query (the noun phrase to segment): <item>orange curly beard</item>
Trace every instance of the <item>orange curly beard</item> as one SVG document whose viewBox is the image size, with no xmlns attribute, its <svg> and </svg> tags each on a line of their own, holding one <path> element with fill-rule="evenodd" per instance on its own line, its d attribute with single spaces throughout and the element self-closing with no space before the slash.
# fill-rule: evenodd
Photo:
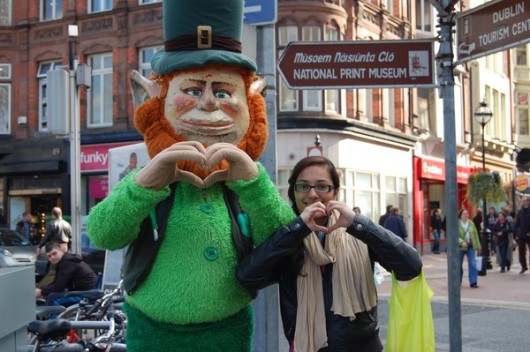
<svg viewBox="0 0 530 352">
<path fill-rule="evenodd" d="M 168 121 L 164 117 L 164 98 L 155 97 L 146 101 L 135 110 L 134 115 L 134 123 L 137 130 L 143 135 L 150 158 L 152 158 L 160 152 L 177 142 L 187 141 L 188 139 L 175 131 Z M 247 98 L 250 112 L 250 125 L 242 141 L 238 144 L 238 148 L 246 152 L 253 160 L 257 160 L 260 156 L 265 148 L 268 136 L 266 112 L 266 106 L 263 97 L 258 93 L 251 96 L 248 94 Z M 216 170 L 222 170 L 228 168 L 228 163 L 224 161 L 219 164 L 213 169 L 205 169 L 193 162 L 189 161 L 183 161 L 178 163 L 179 169 L 192 172 L 203 179 Z"/>
</svg>

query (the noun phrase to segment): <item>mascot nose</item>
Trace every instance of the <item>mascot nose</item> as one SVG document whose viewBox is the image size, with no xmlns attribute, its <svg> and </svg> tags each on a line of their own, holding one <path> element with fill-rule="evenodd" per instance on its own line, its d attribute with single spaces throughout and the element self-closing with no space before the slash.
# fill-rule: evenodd
<svg viewBox="0 0 530 352">
<path fill-rule="evenodd" d="M 201 110 L 208 111 L 213 111 L 218 110 L 219 106 L 212 92 L 208 90 L 206 90 L 201 98 L 199 103 L 199 107 Z"/>
</svg>

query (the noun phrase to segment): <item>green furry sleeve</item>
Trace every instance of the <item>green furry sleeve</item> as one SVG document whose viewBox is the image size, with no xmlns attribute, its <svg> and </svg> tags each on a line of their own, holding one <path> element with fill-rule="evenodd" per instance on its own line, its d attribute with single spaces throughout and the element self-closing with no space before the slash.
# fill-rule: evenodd
<svg viewBox="0 0 530 352">
<path fill-rule="evenodd" d="M 136 170 L 127 175 L 123 180 L 119 182 L 104 200 L 91 209 L 88 219 L 87 226 L 87 230 L 90 240 L 98 247 L 111 250 L 122 248 L 132 242 L 137 236 L 139 232 L 141 223 L 149 214 L 150 210 L 154 208 L 157 204 L 170 195 L 170 190 L 168 186 L 161 190 L 152 190 L 141 186 L 137 184 L 134 177 L 138 171 Z"/>
<path fill-rule="evenodd" d="M 254 179 L 250 181 L 240 181 L 233 183 L 227 183 L 228 187 L 238 194 L 241 207 L 248 214 L 250 221 L 251 234 L 255 245 L 259 245 L 262 243 L 280 227 L 289 223 L 296 217 L 290 205 L 282 199 L 279 193 L 269 177 L 265 168 L 259 163 L 257 163 L 259 171 L 258 176 Z"/>
</svg>

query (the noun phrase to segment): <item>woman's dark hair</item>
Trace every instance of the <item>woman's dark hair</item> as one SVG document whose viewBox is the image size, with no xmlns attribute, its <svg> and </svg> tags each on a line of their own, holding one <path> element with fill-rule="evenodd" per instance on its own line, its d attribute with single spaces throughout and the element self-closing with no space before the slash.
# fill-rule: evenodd
<svg viewBox="0 0 530 352">
<path fill-rule="evenodd" d="M 300 173 L 308 167 L 315 166 L 319 166 L 325 168 L 328 172 L 332 181 L 333 185 L 337 191 L 340 186 L 340 178 L 338 173 L 333 163 L 328 159 L 324 157 L 318 156 L 310 156 L 302 159 L 295 165 L 292 173 L 288 181 L 289 185 L 288 192 L 288 196 L 292 204 L 293 209 L 298 216 L 300 212 L 296 205 L 294 194 L 294 187 Z"/>
<path fill-rule="evenodd" d="M 464 208 L 460 210 L 458 214 L 458 219 L 461 219 L 462 213 L 467 210 Z"/>
</svg>

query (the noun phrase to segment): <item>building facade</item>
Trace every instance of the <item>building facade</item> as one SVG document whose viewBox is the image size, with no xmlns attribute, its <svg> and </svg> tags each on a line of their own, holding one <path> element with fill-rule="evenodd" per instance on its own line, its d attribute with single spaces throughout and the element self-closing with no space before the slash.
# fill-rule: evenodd
<svg viewBox="0 0 530 352">
<path fill-rule="evenodd" d="M 49 114 L 47 74 L 54 69 L 68 69 L 72 63 L 90 65 L 90 89 L 79 88 L 80 110 L 81 216 L 108 193 L 108 150 L 114 147 L 136 143 L 142 139 L 134 127 L 129 75 L 133 68 L 149 78 L 151 56 L 163 46 L 162 9 L 160 1 L 139 0 L 89 1 L 60 0 L 36 2 L 5 0 L 0 2 L 0 204 L 11 224 L 16 223 L 24 210 L 36 215 L 49 212 L 54 205 L 60 205 L 68 215 L 70 207 L 70 136 L 51 134 L 48 126 L 58 118 Z M 331 159 L 341 171 L 342 187 L 340 198 L 376 221 L 388 205 L 398 206 L 404 216 L 411 242 L 423 251 L 429 251 L 431 238 L 429 227 L 430 214 L 434 208 L 446 209 L 443 102 L 437 88 L 310 89 L 290 90 L 280 76 L 276 74 L 277 184 L 281 192 L 286 192 L 287 180 L 295 163 L 303 157 L 316 151 Z M 521 172 L 529 170 L 530 156 L 528 45 L 455 67 L 455 124 L 459 205 L 472 208 L 466 201 L 467 178 L 475 170 L 482 167 L 481 128 L 473 119 L 474 110 L 483 99 L 492 109 L 495 118 L 485 128 L 487 169 L 499 171 L 509 191 L 516 163 Z M 434 39 L 437 35 L 437 16 L 430 0 L 278 0 L 278 17 L 275 30 L 276 59 L 280 57 L 288 43 L 294 41 L 353 41 Z M 255 36 L 251 30 L 242 46 L 250 57 L 256 57 Z M 459 1 L 458 10 L 465 11 L 485 1 Z M 77 25 L 77 37 L 68 32 L 68 25 Z"/>
</svg>

